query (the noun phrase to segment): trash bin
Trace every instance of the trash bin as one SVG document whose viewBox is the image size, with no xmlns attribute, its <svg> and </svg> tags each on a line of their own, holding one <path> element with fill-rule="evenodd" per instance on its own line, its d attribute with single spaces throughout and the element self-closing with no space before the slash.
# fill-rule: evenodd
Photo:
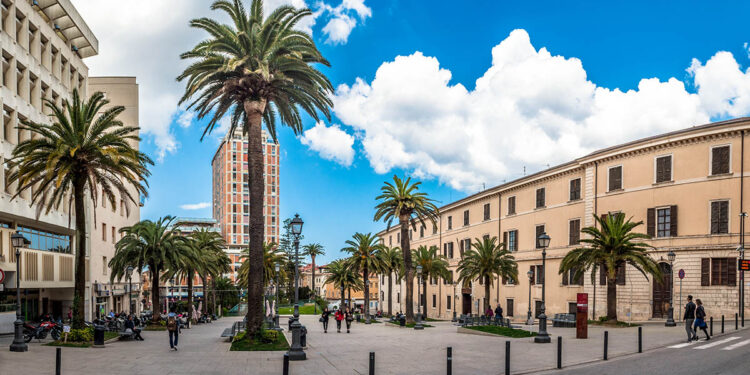
<svg viewBox="0 0 750 375">
<path fill-rule="evenodd" d="M 103 347 L 104 345 L 104 337 L 105 327 L 102 325 L 95 325 L 94 330 L 94 347 Z"/>
<path fill-rule="evenodd" d="M 306 347 L 306 340 L 307 330 L 305 326 L 301 326 L 300 331 L 300 344 L 302 347 Z"/>
<path fill-rule="evenodd" d="M 406 319 L 403 315 L 399 317 L 399 325 L 403 327 L 404 327 L 406 323 Z"/>
</svg>

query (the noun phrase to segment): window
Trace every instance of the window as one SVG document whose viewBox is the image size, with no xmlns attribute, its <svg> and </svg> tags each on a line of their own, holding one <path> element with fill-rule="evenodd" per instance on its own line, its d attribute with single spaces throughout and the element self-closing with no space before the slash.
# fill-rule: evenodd
<svg viewBox="0 0 750 375">
<path fill-rule="evenodd" d="M 115 243 L 116 239 L 116 229 L 117 228 L 113 227 L 111 229 L 111 240 L 113 244 Z"/>
<path fill-rule="evenodd" d="M 622 166 L 618 166 L 609 168 L 608 179 L 608 191 L 614 191 L 622 189 Z"/>
<path fill-rule="evenodd" d="M 535 266 L 530 266 L 534 268 L 533 271 L 535 280 L 534 284 L 538 284 L 540 285 L 544 283 L 544 275 L 543 268 L 540 264 Z"/>
<path fill-rule="evenodd" d="M 540 188 L 536 190 L 536 208 L 541 208 L 545 206 L 545 188 Z"/>
<path fill-rule="evenodd" d="M 577 268 L 574 268 L 562 274 L 562 285 L 578 285 L 583 286 L 583 274 L 582 276 L 576 279 L 574 276 L 577 271 Z"/>
<path fill-rule="evenodd" d="M 730 173 L 730 148 L 729 144 L 724 146 L 719 146 L 711 148 L 711 175 L 715 175 L 724 174 Z"/>
<path fill-rule="evenodd" d="M 516 213 L 515 200 L 515 196 L 511 197 L 509 197 L 507 203 L 508 201 L 508 209 L 507 213 L 508 215 L 512 215 Z"/>
<path fill-rule="evenodd" d="M 420 227 L 420 238 L 423 238 L 424 236 L 424 229 L 425 229 L 424 225 Z"/>
<path fill-rule="evenodd" d="M 515 285 L 515 281 L 511 278 L 506 278 L 504 275 L 501 279 L 501 280 L 502 285 Z"/>
<path fill-rule="evenodd" d="M 468 226 L 469 224 L 469 210 L 465 210 L 463 213 L 463 224 L 464 226 Z"/>
<path fill-rule="evenodd" d="M 433 223 L 433 234 L 437 234 L 437 229 L 438 231 L 437 225 L 434 225 Z"/>
<path fill-rule="evenodd" d="M 446 308 L 447 310 L 451 310 L 452 309 L 451 304 L 451 296 L 447 296 L 446 299 Z"/>
<path fill-rule="evenodd" d="M 669 237 L 671 232 L 670 230 L 671 226 L 671 211 L 667 208 L 661 208 L 656 210 L 657 220 L 657 237 Z"/>
<path fill-rule="evenodd" d="M 545 225 L 537 225 L 536 228 L 536 235 L 534 240 L 535 244 L 535 246 L 537 249 L 541 248 L 541 247 L 538 241 L 539 236 L 541 236 L 544 232 L 545 234 Z"/>
<path fill-rule="evenodd" d="M 512 230 L 510 231 L 504 232 L 503 237 L 503 241 L 506 245 L 506 249 L 509 251 L 517 251 L 518 249 L 518 244 L 517 240 L 518 236 L 518 231 L 516 230 Z"/>
<path fill-rule="evenodd" d="M 569 200 L 572 201 L 580 200 L 581 198 L 581 180 L 582 179 L 578 178 L 576 179 L 570 180 L 570 185 Z"/>
<path fill-rule="evenodd" d="M 470 251 L 471 249 L 471 239 L 468 238 L 463 240 L 464 245 L 463 247 L 465 251 Z M 460 255 L 461 255 L 461 258 L 463 258 L 463 250 Z"/>
<path fill-rule="evenodd" d="M 736 276 L 737 272 L 736 267 L 736 258 L 701 258 L 701 285 L 704 286 L 713 285 L 736 286 Z"/>
<path fill-rule="evenodd" d="M 397 302 L 398 300 L 400 304 L 400 299 L 401 301 L 400 296 L 400 292 L 397 292 Z"/>
<path fill-rule="evenodd" d="M 484 221 L 490 220 L 490 204 L 488 203 L 486 204 L 484 204 L 484 205 L 483 212 L 484 210 L 483 219 Z"/>
<path fill-rule="evenodd" d="M 623 264 L 616 269 L 616 284 L 619 285 L 626 285 L 626 265 Z"/>
<path fill-rule="evenodd" d="M 506 299 L 506 308 L 505 313 L 504 311 L 506 317 L 513 317 L 514 315 L 514 300 L 512 299 Z"/>
<path fill-rule="evenodd" d="M 401 232 L 397 233 L 397 242 L 399 245 L 401 241 L 400 238 L 400 233 Z"/>
<path fill-rule="evenodd" d="M 105 241 L 106 243 L 107 233 L 107 225 L 104 223 L 102 223 L 102 241 Z"/>
<path fill-rule="evenodd" d="M 436 308 L 436 295 L 434 294 L 432 294 L 432 308 Z"/>
<path fill-rule="evenodd" d="M 389 240 L 389 246 L 392 246 L 392 237 L 390 234 L 388 238 Z"/>
<path fill-rule="evenodd" d="M 123 216 L 124 216 L 125 210 L 124 200 L 121 199 L 120 202 L 120 215 Z"/>
<path fill-rule="evenodd" d="M 667 182 L 672 181 L 672 157 L 671 155 L 656 157 L 656 166 L 655 181 L 656 183 Z"/>
<path fill-rule="evenodd" d="M 452 242 L 448 243 L 447 254 L 448 258 L 452 259 L 454 257 L 453 252 L 454 248 L 454 244 L 455 243 Z"/>
<path fill-rule="evenodd" d="M 711 217 L 710 230 L 711 234 L 724 234 L 728 233 L 728 207 L 729 201 L 712 201 L 711 204 Z"/>
<path fill-rule="evenodd" d="M 448 230 L 451 230 L 452 228 L 452 216 L 448 216 Z"/>
<path fill-rule="evenodd" d="M 107 275 L 107 258 L 105 255 L 103 258 L 102 271 L 102 275 Z"/>
<path fill-rule="evenodd" d="M 580 240 L 580 219 L 569 220 L 569 245 L 573 246 L 574 245 L 578 245 Z"/>
</svg>

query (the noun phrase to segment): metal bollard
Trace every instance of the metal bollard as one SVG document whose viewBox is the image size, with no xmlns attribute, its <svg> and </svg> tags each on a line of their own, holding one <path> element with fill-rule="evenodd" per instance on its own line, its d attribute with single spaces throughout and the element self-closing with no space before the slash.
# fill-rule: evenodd
<svg viewBox="0 0 750 375">
<path fill-rule="evenodd" d="M 511 344 L 510 341 L 506 341 L 505 356 L 505 375 L 510 375 L 510 348 Z"/>
<path fill-rule="evenodd" d="M 738 330 L 738 313 L 735 313 L 735 330 Z"/>
<path fill-rule="evenodd" d="M 61 348 L 59 347 L 57 348 L 56 349 L 56 375 L 61 375 Z"/>
<path fill-rule="evenodd" d="M 603 360 L 607 360 L 608 358 L 608 331 L 604 331 L 604 341 L 603 356 Z"/>
<path fill-rule="evenodd" d="M 642 353 L 642 327 L 639 326 L 638 329 L 638 353 Z"/>
<path fill-rule="evenodd" d="M 374 352 L 370 352 L 369 357 L 369 375 L 374 375 L 375 373 L 375 354 Z"/>
<path fill-rule="evenodd" d="M 447 375 L 452 375 L 452 347 L 448 347 L 447 350 Z"/>
<path fill-rule="evenodd" d="M 285 353 L 283 359 L 283 375 L 289 375 L 289 357 L 287 353 Z"/>
<path fill-rule="evenodd" d="M 710 322 L 709 326 L 710 336 L 713 336 L 713 317 L 710 317 Z"/>
<path fill-rule="evenodd" d="M 725 319 L 724 315 L 722 315 L 721 324 L 721 333 L 724 333 L 725 325 Z"/>
<path fill-rule="evenodd" d="M 562 367 L 562 337 L 558 335 L 557 346 L 557 369 L 561 369 Z"/>
</svg>

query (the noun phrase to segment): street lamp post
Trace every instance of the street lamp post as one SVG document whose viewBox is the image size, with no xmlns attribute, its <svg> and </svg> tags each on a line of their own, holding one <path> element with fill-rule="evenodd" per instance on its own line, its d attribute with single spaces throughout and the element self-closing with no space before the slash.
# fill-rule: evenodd
<svg viewBox="0 0 750 375">
<path fill-rule="evenodd" d="M 15 352 L 26 352 L 28 348 L 23 336 L 23 326 L 24 322 L 22 314 L 20 299 L 20 248 L 29 245 L 31 242 L 18 232 L 16 232 L 11 235 L 11 243 L 15 250 L 16 272 L 16 319 L 14 323 L 14 339 L 10 347 L 10 351 Z"/>
<path fill-rule="evenodd" d="M 744 326 L 744 320 L 745 322 L 744 313 L 745 308 L 744 297 L 744 275 L 745 271 L 740 270 L 739 273 L 740 282 L 739 299 L 739 314 L 741 321 L 742 328 Z M 744 239 L 745 227 L 744 223 L 745 219 L 748 215 L 747 212 L 742 212 L 740 215 L 741 219 L 740 224 L 740 261 L 744 260 L 744 246 L 745 242 Z"/>
<path fill-rule="evenodd" d="M 542 278 L 541 276 L 542 284 L 542 302 L 539 319 L 539 331 L 534 340 L 535 343 L 550 343 L 551 339 L 546 329 L 547 323 L 547 318 L 545 312 L 546 308 L 545 303 L 545 289 L 546 282 L 545 278 L 546 254 L 546 249 L 549 245 L 550 241 L 550 237 L 546 233 L 542 233 L 537 239 L 539 248 L 542 248 Z"/>
<path fill-rule="evenodd" d="M 302 231 L 303 221 L 297 213 L 291 221 L 291 231 L 294 237 L 295 255 L 295 301 L 291 326 L 292 334 L 292 344 L 288 352 L 289 359 L 294 361 L 306 359 L 306 354 L 303 350 L 301 344 L 301 325 L 299 322 L 298 287 L 299 277 L 299 239 Z"/>
<path fill-rule="evenodd" d="M 532 326 L 534 323 L 534 318 L 532 317 L 531 302 L 531 286 L 533 281 L 534 273 L 534 272 L 530 270 L 526 273 L 529 279 L 529 299 L 527 317 L 527 325 Z"/>
<path fill-rule="evenodd" d="M 421 292 L 422 274 L 422 266 L 417 264 L 416 269 L 417 273 L 418 289 L 418 298 L 417 309 L 418 307 L 417 320 L 414 329 L 417 330 L 423 330 L 424 328 L 421 322 L 421 310 L 422 296 Z"/>
<path fill-rule="evenodd" d="M 670 305 L 668 309 L 668 315 L 666 323 L 665 321 L 665 326 L 670 327 L 675 327 L 676 325 L 674 320 L 673 299 L 674 291 L 673 264 L 676 257 L 675 253 L 672 251 L 667 252 L 667 257 L 670 263 L 670 270 L 669 274 L 670 280 Z"/>
<path fill-rule="evenodd" d="M 126 272 L 128 280 L 128 289 L 129 303 L 129 307 L 128 309 L 129 315 L 132 315 L 132 274 L 134 269 L 132 266 L 128 266 L 130 267 L 127 267 Z"/>
<path fill-rule="evenodd" d="M 278 312 L 279 298 L 279 275 L 280 267 L 278 263 L 275 266 L 275 292 L 274 315 L 274 330 L 281 331 L 281 329 L 279 326 L 279 316 Z"/>
</svg>

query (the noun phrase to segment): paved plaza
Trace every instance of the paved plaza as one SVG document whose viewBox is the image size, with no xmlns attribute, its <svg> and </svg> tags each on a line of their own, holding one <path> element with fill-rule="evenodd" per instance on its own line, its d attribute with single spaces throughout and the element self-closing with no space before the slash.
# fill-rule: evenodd
<svg viewBox="0 0 750 375">
<path fill-rule="evenodd" d="M 563 366 L 601 360 L 604 329 L 590 326 L 588 340 L 576 340 L 574 328 L 550 328 L 553 344 L 534 344 L 530 338 L 514 339 L 457 333 L 454 325 L 449 322 L 430 322 L 434 327 L 419 331 L 392 326 L 383 323 L 367 325 L 354 323 L 351 334 L 336 333 L 334 321 L 328 333 L 324 334 L 316 316 L 302 316 L 300 321 L 308 327 L 307 361 L 291 363 L 291 374 L 367 374 L 368 352 L 375 351 L 376 374 L 445 374 L 447 346 L 452 346 L 454 355 L 453 366 L 454 374 L 500 374 L 504 372 L 505 341 L 511 341 L 511 361 L 512 373 L 527 373 L 553 368 L 556 363 L 556 336 L 563 336 Z M 163 374 L 282 374 L 282 352 L 229 352 L 230 344 L 218 336 L 236 319 L 226 318 L 207 325 L 196 325 L 182 333 L 178 352 L 169 351 L 167 332 L 144 332 L 145 342 L 124 341 L 107 344 L 105 349 L 85 348 L 63 348 L 62 374 Z M 21 366 L 26 374 L 54 374 L 55 348 L 32 342 L 27 353 L 13 353 L 0 349 L 0 374 L 13 374 Z M 656 324 L 644 326 L 644 351 L 680 343 L 685 339 L 683 327 L 668 328 Z M 637 328 L 609 328 L 609 357 L 613 358 L 634 353 L 637 349 Z M 4 349 L 12 342 L 12 337 L 1 337 L 0 344 Z M 733 332 L 733 326 L 727 325 L 728 332 Z M 720 327 L 714 326 L 716 334 Z"/>
</svg>

